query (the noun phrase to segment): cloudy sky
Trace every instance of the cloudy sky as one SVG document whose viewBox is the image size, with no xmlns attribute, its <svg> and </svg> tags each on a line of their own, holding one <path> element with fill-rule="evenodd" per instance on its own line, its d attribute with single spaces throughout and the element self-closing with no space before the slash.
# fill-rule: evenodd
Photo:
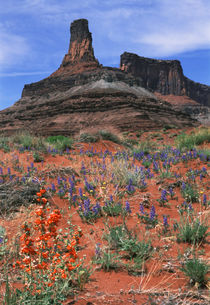
<svg viewBox="0 0 210 305">
<path fill-rule="evenodd" d="M 11 105 L 20 98 L 24 84 L 35 82 L 46 77 L 58 68 L 68 48 L 70 36 L 69 31 L 70 24 L 74 19 L 85 18 L 89 19 L 89 28 L 92 33 L 94 50 L 96 58 L 104 65 L 119 67 L 120 55 L 125 51 L 132 52 L 142 56 L 163 59 L 180 59 L 185 75 L 195 81 L 210 85 L 210 0 L 204 0 L 81 0 L 0 0 L 0 110 Z"/>
</svg>

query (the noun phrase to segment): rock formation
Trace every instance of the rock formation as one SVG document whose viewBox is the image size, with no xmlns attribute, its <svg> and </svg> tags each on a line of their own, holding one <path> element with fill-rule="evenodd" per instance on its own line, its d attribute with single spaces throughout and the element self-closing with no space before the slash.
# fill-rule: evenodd
<svg viewBox="0 0 210 305">
<path fill-rule="evenodd" d="M 121 56 L 120 69 L 132 74 L 133 76 L 138 77 L 142 80 L 143 87 L 163 95 L 167 95 L 186 96 L 197 102 L 202 105 L 210 107 L 210 86 L 204 85 L 193 81 L 184 76 L 182 66 L 178 60 L 159 60 L 142 57 L 132 53 L 125 52 Z"/>
<path fill-rule="evenodd" d="M 171 124 L 182 127 L 199 125 L 197 121 L 179 111 L 175 111 L 170 104 L 159 99 L 152 93 L 142 87 L 143 81 L 117 68 L 102 67 L 95 58 L 92 43 L 92 37 L 88 27 L 88 21 L 84 19 L 80 19 L 73 22 L 70 29 L 71 33 L 70 47 L 68 52 L 65 56 L 61 65 L 58 69 L 47 78 L 35 83 L 29 85 L 25 85 L 22 94 L 21 99 L 12 106 L 0 112 L 0 128 L 4 133 L 11 134 L 18 130 L 30 130 L 38 134 L 47 135 L 57 134 L 70 135 L 93 128 L 98 129 L 110 129 L 118 131 L 123 131 L 127 130 L 134 131 L 142 129 L 156 129 Z"/>
</svg>

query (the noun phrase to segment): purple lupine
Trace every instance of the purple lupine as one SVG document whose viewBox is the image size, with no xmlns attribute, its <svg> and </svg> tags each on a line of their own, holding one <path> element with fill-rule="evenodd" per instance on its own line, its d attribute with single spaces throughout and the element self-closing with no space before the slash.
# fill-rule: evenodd
<svg viewBox="0 0 210 305">
<path fill-rule="evenodd" d="M 200 177 L 200 181 L 204 180 L 203 179 L 203 176 L 201 172 Z"/>
<path fill-rule="evenodd" d="M 69 194 L 71 198 L 73 194 L 73 190 L 71 186 L 69 189 Z"/>
<path fill-rule="evenodd" d="M 99 212 L 100 212 L 101 208 L 100 204 L 98 202 L 93 206 L 92 210 L 96 216 Z"/>
<path fill-rule="evenodd" d="M 82 163 L 80 172 L 84 175 L 86 175 L 86 169 L 83 161 Z"/>
<path fill-rule="evenodd" d="M 167 218 L 167 216 L 163 215 L 163 222 L 164 228 L 167 228 L 169 226 Z"/>
<path fill-rule="evenodd" d="M 54 183 L 52 183 L 51 186 L 52 191 L 55 192 L 56 192 L 56 189 Z"/>
<path fill-rule="evenodd" d="M 159 167 L 157 162 L 155 161 L 153 161 L 153 169 L 156 173 L 157 172 L 159 171 Z"/>
<path fill-rule="evenodd" d="M 191 202 L 188 207 L 191 212 L 193 210 Z"/>
<path fill-rule="evenodd" d="M 131 213 L 130 205 L 128 201 L 126 201 L 125 206 L 125 210 L 127 213 Z"/>
<path fill-rule="evenodd" d="M 186 187 L 186 186 L 185 182 L 182 182 L 182 190 L 184 191 Z"/>
<path fill-rule="evenodd" d="M 144 209 L 144 207 L 142 203 L 140 203 L 140 212 L 143 214 L 145 214 Z"/>
<path fill-rule="evenodd" d="M 167 202 L 166 194 L 167 196 L 167 192 L 164 188 L 164 190 L 162 190 L 161 195 L 161 201 L 165 202 L 166 200 Z"/>
<path fill-rule="evenodd" d="M 206 194 L 203 194 L 203 205 L 206 205 L 207 201 L 207 197 Z"/>
<path fill-rule="evenodd" d="M 3 175 L 3 170 L 0 166 L 0 175 Z"/>
<path fill-rule="evenodd" d="M 59 177 L 58 176 L 57 181 L 58 185 L 62 184 L 61 183 L 61 178 Z"/>
<path fill-rule="evenodd" d="M 83 193 L 82 188 L 79 188 L 79 194 L 81 198 L 83 197 Z"/>
<path fill-rule="evenodd" d="M 172 186 L 171 188 L 170 186 L 169 191 L 171 198 L 173 198 L 174 194 Z"/>
<path fill-rule="evenodd" d="M 99 258 L 101 256 L 101 252 L 100 243 L 97 243 L 95 247 L 95 254 L 96 258 Z"/>
<path fill-rule="evenodd" d="M 4 240 L 3 237 L 0 237 L 0 244 L 2 244 Z"/>
<path fill-rule="evenodd" d="M 153 220 L 154 220 L 154 219 L 156 215 L 155 211 L 155 207 L 152 205 L 150 212 L 150 219 Z"/>
<path fill-rule="evenodd" d="M 8 175 L 11 175 L 11 169 L 9 168 L 6 170 L 8 171 Z"/>
<path fill-rule="evenodd" d="M 35 163 L 31 162 L 31 168 L 34 168 L 34 164 Z"/>
<path fill-rule="evenodd" d="M 132 178 L 131 180 L 130 178 L 129 183 L 126 187 L 126 188 L 129 193 L 133 193 L 135 190 L 134 186 L 132 184 Z"/>
<path fill-rule="evenodd" d="M 84 200 L 84 215 L 87 215 L 90 211 L 90 200 L 88 199 L 86 200 Z"/>
</svg>

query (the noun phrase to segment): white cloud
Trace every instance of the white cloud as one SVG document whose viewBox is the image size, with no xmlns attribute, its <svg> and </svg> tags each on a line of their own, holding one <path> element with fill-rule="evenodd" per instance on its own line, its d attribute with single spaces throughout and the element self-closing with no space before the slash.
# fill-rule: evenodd
<svg viewBox="0 0 210 305">
<path fill-rule="evenodd" d="M 2 24 L 0 24 L 0 65 L 1 69 L 11 66 L 19 61 L 23 60 L 25 55 L 27 55 L 30 49 L 27 43 L 25 38 L 19 35 L 14 34 L 9 32 L 8 30 L 4 28 Z"/>
<path fill-rule="evenodd" d="M 25 76 L 36 75 L 40 75 L 52 73 L 52 71 L 33 71 L 29 72 L 13 72 L 9 73 L 11 72 L 0 73 L 0 77 L 10 77 Z"/>
</svg>

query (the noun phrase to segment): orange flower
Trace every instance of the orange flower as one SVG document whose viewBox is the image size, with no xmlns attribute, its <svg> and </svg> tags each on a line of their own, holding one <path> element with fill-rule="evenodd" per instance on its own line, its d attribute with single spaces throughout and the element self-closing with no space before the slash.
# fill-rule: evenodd
<svg viewBox="0 0 210 305">
<path fill-rule="evenodd" d="M 30 264 L 31 261 L 29 257 L 25 257 L 22 261 L 24 262 L 22 263 L 29 264 Z"/>
<path fill-rule="evenodd" d="M 39 197 L 41 197 L 43 195 L 39 192 L 38 192 L 35 194 Z"/>
<path fill-rule="evenodd" d="M 61 278 L 62 277 L 64 279 L 68 278 L 67 277 L 66 273 L 62 272 Z"/>
<path fill-rule="evenodd" d="M 71 246 L 75 246 L 77 244 L 76 240 L 72 240 L 71 245 Z"/>
<path fill-rule="evenodd" d="M 48 203 L 47 202 L 47 199 L 46 198 L 42 198 L 43 205 L 44 204 Z"/>
<path fill-rule="evenodd" d="M 37 209 L 35 212 L 38 216 L 42 216 L 43 214 L 43 209 L 39 208 L 41 209 Z"/>
<path fill-rule="evenodd" d="M 49 254 L 49 252 L 47 251 L 42 253 L 43 258 L 47 258 Z"/>
<path fill-rule="evenodd" d="M 41 189 L 40 192 L 42 194 L 46 193 L 46 190 L 45 189 Z"/>
<path fill-rule="evenodd" d="M 75 267 L 70 264 L 67 264 L 68 270 L 71 271 L 75 269 Z"/>
</svg>

